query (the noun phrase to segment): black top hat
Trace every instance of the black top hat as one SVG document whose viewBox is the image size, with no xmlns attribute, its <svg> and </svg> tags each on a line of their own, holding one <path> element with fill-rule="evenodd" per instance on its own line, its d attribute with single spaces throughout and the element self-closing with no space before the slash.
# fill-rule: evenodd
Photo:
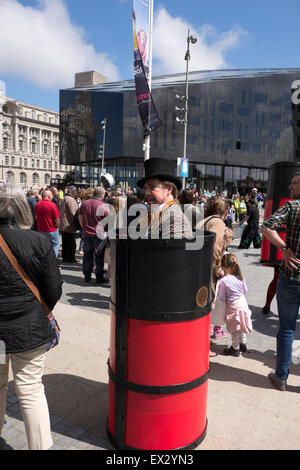
<svg viewBox="0 0 300 470">
<path fill-rule="evenodd" d="M 167 181 L 174 183 L 178 190 L 180 191 L 182 187 L 182 183 L 180 179 L 175 177 L 172 173 L 173 167 L 171 161 L 164 158 L 151 158 L 145 161 L 145 177 L 141 179 L 137 182 L 137 187 L 143 188 L 146 181 L 151 178 L 156 178 L 160 180 Z"/>
</svg>

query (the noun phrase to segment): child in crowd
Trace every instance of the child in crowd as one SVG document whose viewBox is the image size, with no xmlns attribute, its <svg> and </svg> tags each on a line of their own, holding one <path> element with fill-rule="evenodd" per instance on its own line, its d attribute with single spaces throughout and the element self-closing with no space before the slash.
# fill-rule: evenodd
<svg viewBox="0 0 300 470">
<path fill-rule="evenodd" d="M 224 350 L 224 354 L 236 357 L 240 356 L 240 352 L 247 352 L 246 339 L 246 334 L 251 332 L 252 328 L 251 315 L 245 296 L 247 291 L 247 287 L 242 275 L 240 267 L 234 254 L 225 254 L 222 259 L 222 268 L 224 272 L 224 276 L 219 283 L 219 299 L 224 302 L 226 302 L 226 312 L 225 319 L 227 331 L 232 335 L 232 346 Z"/>
</svg>

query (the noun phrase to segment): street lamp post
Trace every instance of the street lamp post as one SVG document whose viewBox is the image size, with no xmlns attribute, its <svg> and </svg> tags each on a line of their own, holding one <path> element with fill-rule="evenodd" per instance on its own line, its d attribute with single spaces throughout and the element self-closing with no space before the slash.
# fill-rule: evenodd
<svg viewBox="0 0 300 470">
<path fill-rule="evenodd" d="M 198 41 L 194 36 L 190 35 L 190 30 L 188 30 L 187 43 L 187 50 L 185 55 L 186 65 L 186 75 L 185 96 L 183 97 L 178 96 L 180 95 L 176 95 L 176 98 L 184 101 L 184 108 L 180 108 L 176 107 L 175 109 L 178 111 L 184 111 L 184 119 L 176 118 L 176 121 L 178 121 L 182 124 L 184 124 L 184 139 L 183 154 L 183 158 L 186 159 L 187 141 L 187 134 L 188 114 L 188 110 L 189 88 L 189 72 L 190 50 L 190 43 L 194 44 Z M 183 179 L 183 189 L 185 189 L 185 176 Z"/>
</svg>

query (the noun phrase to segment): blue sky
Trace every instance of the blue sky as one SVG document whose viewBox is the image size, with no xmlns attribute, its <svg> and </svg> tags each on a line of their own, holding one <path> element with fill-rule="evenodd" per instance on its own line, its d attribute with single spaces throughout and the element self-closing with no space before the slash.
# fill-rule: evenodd
<svg viewBox="0 0 300 470">
<path fill-rule="evenodd" d="M 0 80 L 5 82 L 7 96 L 29 103 L 55 110 L 59 108 L 59 89 L 73 86 L 75 72 L 95 70 L 107 76 L 110 81 L 133 78 L 133 47 L 131 13 L 133 0 L 0 0 Z M 244 68 L 300 67 L 298 4 L 295 0 L 252 0 L 248 2 L 239 0 L 154 0 L 153 75 L 185 71 L 186 36 L 188 27 L 199 40 L 191 49 L 190 70 Z"/>
</svg>

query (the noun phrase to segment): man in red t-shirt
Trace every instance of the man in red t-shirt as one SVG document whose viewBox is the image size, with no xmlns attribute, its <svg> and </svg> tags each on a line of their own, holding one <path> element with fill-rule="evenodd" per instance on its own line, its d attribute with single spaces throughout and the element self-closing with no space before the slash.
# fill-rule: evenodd
<svg viewBox="0 0 300 470">
<path fill-rule="evenodd" d="M 85 282 L 89 282 L 93 271 L 94 261 L 94 256 L 96 267 L 95 271 L 96 277 L 96 283 L 103 283 L 107 281 L 104 274 L 104 253 L 105 249 L 95 252 L 99 245 L 100 241 L 97 234 L 97 232 L 101 238 L 103 235 L 103 229 L 99 222 L 109 214 L 109 207 L 103 202 L 105 191 L 102 187 L 96 187 L 92 198 L 84 201 L 80 207 L 79 212 L 79 221 L 82 227 L 82 233 L 84 254 L 83 259 L 83 271 Z"/>
<path fill-rule="evenodd" d="M 57 257 L 59 250 L 60 246 L 60 242 L 58 230 L 59 224 L 60 215 L 59 211 L 57 207 L 52 201 L 53 195 L 50 190 L 45 190 L 42 194 L 42 200 L 38 202 L 35 206 L 34 212 L 37 223 L 37 230 L 42 233 L 43 233 L 49 238 Z"/>
</svg>

